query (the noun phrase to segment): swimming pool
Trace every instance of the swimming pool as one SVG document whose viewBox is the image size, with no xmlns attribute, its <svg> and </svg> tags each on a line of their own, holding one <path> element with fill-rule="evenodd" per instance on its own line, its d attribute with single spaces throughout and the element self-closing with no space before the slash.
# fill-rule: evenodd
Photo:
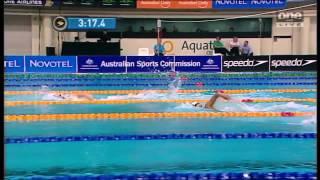
<svg viewBox="0 0 320 180">
<path fill-rule="evenodd" d="M 316 141 L 315 137 L 316 129 L 316 73 L 308 72 L 283 72 L 277 73 L 180 74 L 178 79 L 169 77 L 168 74 L 26 74 L 6 74 L 5 79 L 5 110 L 6 120 L 5 124 L 6 150 L 6 175 L 9 179 L 39 176 L 46 177 L 86 174 L 90 176 L 104 174 L 158 173 L 202 173 L 291 172 L 316 172 Z M 219 101 L 216 107 L 222 112 L 213 115 L 209 110 L 194 108 L 189 102 L 193 100 L 207 100 L 213 94 L 212 90 L 223 90 L 231 95 L 236 101 L 229 102 Z M 75 92 L 80 90 L 92 93 L 97 100 L 93 103 L 79 102 L 62 102 L 55 104 L 58 100 L 46 93 L 53 91 L 64 91 Z M 55 116 L 50 118 L 50 114 Z"/>
</svg>

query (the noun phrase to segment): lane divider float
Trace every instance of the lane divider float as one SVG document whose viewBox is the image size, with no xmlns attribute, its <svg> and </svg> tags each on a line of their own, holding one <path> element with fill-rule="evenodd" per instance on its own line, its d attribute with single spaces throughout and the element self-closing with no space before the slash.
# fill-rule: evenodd
<svg viewBox="0 0 320 180">
<path fill-rule="evenodd" d="M 122 77 L 137 77 L 135 78 L 142 77 L 150 78 L 163 77 L 168 77 L 168 73 L 145 73 L 137 74 L 139 73 L 118 74 L 110 73 L 98 74 L 94 73 L 90 74 L 34 74 L 30 73 L 30 74 L 26 73 L 22 74 L 12 74 L 6 73 L 8 74 L 4 74 L 5 78 L 39 78 L 43 77 L 48 78 L 65 78 L 69 77 L 74 78 L 96 77 L 94 78 L 108 77 L 113 78 Z M 225 73 L 227 72 L 221 73 L 185 73 L 182 72 L 178 73 L 182 76 L 193 77 L 201 77 L 205 78 L 210 77 L 285 77 L 306 76 L 317 76 L 317 72 L 261 72 L 239 73 Z"/>
<path fill-rule="evenodd" d="M 293 180 L 298 179 L 309 180 L 313 180 L 317 179 L 317 172 L 258 172 L 240 173 L 234 172 L 230 173 L 226 172 L 220 173 L 213 173 L 209 172 L 203 173 L 189 173 L 167 172 L 154 172 L 156 173 L 150 172 L 152 173 L 138 174 L 111 174 L 99 175 L 91 174 L 69 175 L 53 176 L 49 176 L 50 179 L 61 179 L 65 180 L 82 179 L 120 180 L 129 180 L 127 179 L 138 180 L 152 179 L 167 180 L 171 179 L 180 180 L 186 180 L 190 179 L 199 180 L 207 180 L 211 179 L 224 180 L 231 179 L 229 180 L 254 179 L 266 180 L 275 179 L 291 179 Z M 47 179 L 47 176 L 32 176 L 32 179 L 36 180 L 41 179 Z"/>
<path fill-rule="evenodd" d="M 245 89 L 225 90 L 216 90 L 198 89 L 200 90 L 194 89 L 189 89 L 187 90 L 178 90 L 177 93 L 199 93 L 206 92 L 217 91 L 228 94 L 241 94 L 245 93 L 264 92 L 276 92 L 289 93 L 310 92 L 316 92 L 316 89 Z M 66 93 L 77 94 L 81 93 L 96 94 L 136 94 L 145 92 L 145 93 L 149 92 L 162 93 L 167 93 L 170 91 L 166 90 L 81 90 L 75 91 L 69 90 L 71 91 L 48 91 L 48 93 Z M 37 91 L 5 91 L 5 95 L 25 95 L 36 94 L 40 94 L 43 92 Z"/>
<path fill-rule="evenodd" d="M 33 105 L 57 105 L 78 104 L 117 104 L 148 103 L 191 103 L 195 101 L 198 102 L 206 102 L 209 100 L 199 99 L 168 99 L 164 100 L 154 99 L 133 99 L 131 100 L 92 100 L 66 101 L 6 101 L 5 104 L 6 107 L 20 106 Z M 312 98 L 295 99 L 289 98 L 272 98 L 268 99 L 243 99 L 239 100 L 239 102 L 252 103 L 259 103 L 278 102 L 316 102 L 316 99 Z"/>
<path fill-rule="evenodd" d="M 149 78 L 134 78 L 130 77 L 118 78 L 113 77 L 105 78 L 84 78 L 80 77 L 82 78 L 9 78 L 3 79 L 7 82 L 29 81 L 60 81 L 64 82 L 69 81 L 75 82 L 73 81 L 127 81 L 155 81 L 155 80 L 159 81 L 163 81 L 167 82 L 168 78 L 167 77 Z M 188 77 L 184 76 L 179 78 L 182 80 L 195 81 L 195 80 L 204 81 L 217 81 L 221 80 L 222 81 L 243 80 L 315 80 L 318 78 L 316 77 L 214 77 L 204 78 Z"/>
<path fill-rule="evenodd" d="M 39 137 L 23 137 L 9 138 L 5 138 L 5 144 L 10 144 L 33 143 L 45 143 L 66 142 L 92 141 L 110 141 L 133 140 L 163 140 L 186 139 L 284 139 L 282 138 L 291 139 L 315 139 L 318 135 L 315 133 L 226 133 L 222 134 L 214 133 L 203 133 L 201 134 L 164 134 L 130 135 L 105 135 L 83 136 L 61 136 Z"/>
<path fill-rule="evenodd" d="M 40 121 L 76 120 L 88 120 L 92 119 L 96 120 L 109 119 L 141 119 L 164 118 L 198 118 L 221 117 L 291 117 L 308 116 L 312 116 L 316 113 L 312 112 L 165 112 L 153 113 L 147 112 L 149 113 L 102 113 L 80 114 L 45 114 L 23 115 L 5 115 L 5 122 L 21 121 L 25 122 Z"/>
<path fill-rule="evenodd" d="M 176 172 L 149 172 L 151 173 L 125 174 L 82 174 L 76 175 L 72 174 L 68 175 L 50 176 L 41 176 L 37 175 L 29 176 L 24 176 L 20 178 L 25 179 L 32 180 L 47 179 L 68 180 L 81 179 L 110 180 L 150 180 L 154 179 L 159 180 L 190 180 L 188 179 L 197 180 L 214 180 L 212 179 L 221 180 L 259 180 L 257 179 L 264 180 L 270 180 L 274 179 L 281 180 L 287 179 L 296 180 L 313 180 L 317 179 L 317 172 L 248 172 L 244 173 L 238 172 L 228 172 L 216 173 L 210 172 L 200 173 L 182 172 L 184 173 Z"/>
<path fill-rule="evenodd" d="M 300 85 L 307 86 L 314 86 L 318 84 L 315 82 L 294 82 L 272 83 L 261 81 L 263 82 L 239 82 L 235 83 L 231 82 L 215 83 L 205 83 L 201 82 L 191 83 L 184 83 L 184 87 L 191 86 L 196 86 L 200 87 L 207 86 L 219 87 L 224 86 L 259 86 L 290 86 L 295 85 L 302 86 Z M 54 84 L 47 84 L 48 87 L 107 87 L 112 86 L 114 87 L 119 86 L 124 87 L 122 86 L 138 87 L 138 86 L 142 87 L 151 86 L 156 87 L 154 86 L 167 87 L 169 83 L 136 83 L 132 82 L 134 83 L 128 83 L 124 84 L 120 83 L 102 83 L 104 84 L 99 83 L 91 84 L 93 83 L 83 84 L 60 84 L 62 83 Z M 5 84 L 4 86 L 9 88 L 14 87 L 29 87 L 38 88 L 43 86 L 43 84 L 20 84 L 14 83 L 16 84 Z"/>
</svg>

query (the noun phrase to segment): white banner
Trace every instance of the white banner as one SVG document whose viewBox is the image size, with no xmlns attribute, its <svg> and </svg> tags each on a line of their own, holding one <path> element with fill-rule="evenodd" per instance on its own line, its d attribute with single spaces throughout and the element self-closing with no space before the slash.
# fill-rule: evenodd
<svg viewBox="0 0 320 180">
<path fill-rule="evenodd" d="M 215 40 L 214 38 L 210 39 L 206 38 L 207 39 L 199 39 L 193 38 L 195 39 L 162 39 L 162 43 L 165 47 L 166 55 L 187 55 L 192 56 L 192 55 L 196 56 L 203 55 L 214 55 L 213 41 Z M 146 52 L 147 47 L 149 50 L 149 55 L 154 55 L 153 47 L 157 43 L 157 39 L 156 38 L 152 39 L 121 39 L 121 55 L 127 56 L 134 55 L 138 55 L 142 48 Z M 271 38 L 249 38 L 251 39 L 243 38 L 239 38 L 241 46 L 245 40 L 248 40 L 251 47 L 255 55 L 260 55 L 262 50 L 264 55 L 272 52 L 270 52 L 266 52 L 262 49 L 260 49 L 261 46 L 266 47 L 271 46 L 272 44 Z M 223 39 L 222 41 L 227 49 L 230 49 L 229 42 L 233 39 L 229 38 L 230 39 Z M 266 51 L 270 49 L 266 48 Z"/>
</svg>

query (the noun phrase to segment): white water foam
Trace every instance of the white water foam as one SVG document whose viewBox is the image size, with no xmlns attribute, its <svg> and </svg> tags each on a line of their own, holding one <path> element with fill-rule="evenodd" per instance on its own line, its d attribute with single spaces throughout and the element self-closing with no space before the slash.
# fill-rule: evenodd
<svg viewBox="0 0 320 180">
<path fill-rule="evenodd" d="M 225 111 L 247 111 L 251 112 L 262 111 L 274 111 L 278 112 L 285 111 L 316 111 L 316 107 L 314 106 L 307 105 L 294 102 L 283 103 L 279 104 L 280 103 L 274 104 L 270 103 L 266 104 L 266 103 L 253 104 L 249 104 L 241 102 L 240 101 L 239 99 L 232 99 L 234 100 L 228 102 L 224 101 L 219 98 L 216 103 L 215 106 L 218 110 Z"/>
<path fill-rule="evenodd" d="M 256 105 L 254 106 L 265 111 L 313 111 L 317 108 L 315 106 L 311 106 L 303 104 L 301 104 L 294 102 L 290 102 L 283 104 L 279 104 L 271 105 L 267 107 L 264 107 L 266 106 L 262 104 Z"/>
<path fill-rule="evenodd" d="M 109 96 L 107 98 L 103 98 L 99 100 L 116 100 L 135 99 L 176 99 L 178 98 L 178 94 L 177 91 L 181 88 L 182 84 L 182 82 L 179 76 L 176 76 L 174 80 L 170 82 L 169 81 L 168 89 L 168 93 L 158 93 L 155 91 L 151 91 L 147 90 L 143 91 L 142 92 L 137 94 L 119 95 Z"/>
<path fill-rule="evenodd" d="M 315 115 L 311 117 L 311 118 L 303 120 L 301 123 L 303 125 L 313 125 L 317 124 L 317 116 Z"/>
<path fill-rule="evenodd" d="M 156 93 L 158 92 L 152 91 L 146 91 L 136 94 L 120 95 L 108 96 L 107 98 L 103 98 L 99 100 L 118 100 L 135 99 L 166 99 L 166 94 Z"/>
<path fill-rule="evenodd" d="M 181 104 L 180 104 L 174 107 L 173 109 L 176 111 L 184 111 L 182 110 L 190 111 L 195 110 L 195 107 L 188 103 L 183 103 Z"/>
</svg>

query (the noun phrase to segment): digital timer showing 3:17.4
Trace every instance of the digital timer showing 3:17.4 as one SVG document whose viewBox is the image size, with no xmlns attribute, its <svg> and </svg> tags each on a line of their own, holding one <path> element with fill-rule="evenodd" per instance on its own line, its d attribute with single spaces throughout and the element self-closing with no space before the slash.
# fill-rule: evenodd
<svg viewBox="0 0 320 180">
<path fill-rule="evenodd" d="M 100 30 L 115 29 L 116 27 L 116 19 L 114 18 L 102 18 L 84 17 L 67 17 L 67 25 L 66 30 Z"/>
</svg>

